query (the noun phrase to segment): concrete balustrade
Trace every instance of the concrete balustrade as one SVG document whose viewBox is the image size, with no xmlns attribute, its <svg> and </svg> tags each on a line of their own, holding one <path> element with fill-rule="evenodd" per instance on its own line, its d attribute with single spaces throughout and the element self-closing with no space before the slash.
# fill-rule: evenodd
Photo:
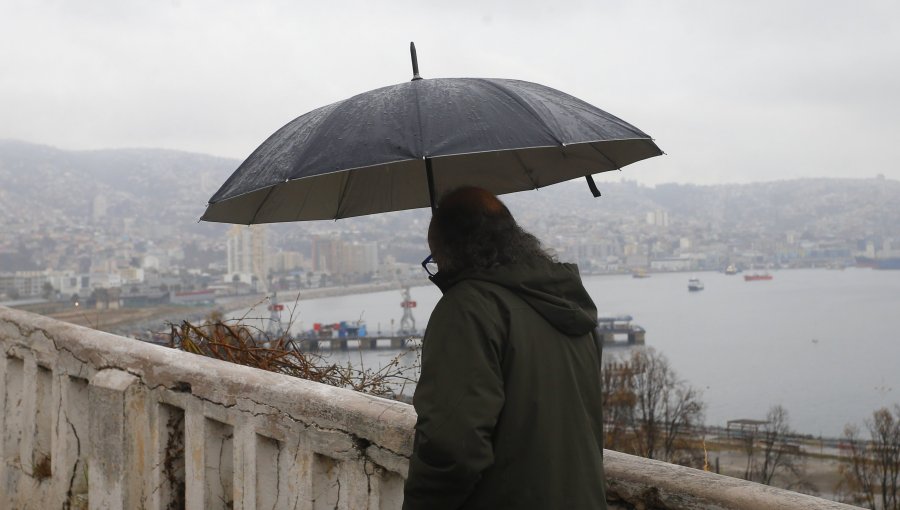
<svg viewBox="0 0 900 510">
<path fill-rule="evenodd" d="M 164 348 L 0 307 L 0 410 L 0 508 L 145 509 L 400 509 L 415 416 L 412 406 Z M 851 507 L 787 491 L 608 451 L 606 461 L 610 498 L 623 507 L 644 509 L 751 508 L 814 509 Z"/>
</svg>

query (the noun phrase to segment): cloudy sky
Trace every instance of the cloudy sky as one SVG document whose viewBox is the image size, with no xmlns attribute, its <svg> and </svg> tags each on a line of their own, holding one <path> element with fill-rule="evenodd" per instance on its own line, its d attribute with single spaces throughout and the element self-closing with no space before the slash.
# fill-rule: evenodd
<svg viewBox="0 0 900 510">
<path fill-rule="evenodd" d="M 0 136 L 72 149 L 163 147 L 243 159 L 274 130 L 306 111 L 368 90 L 410 79 L 408 43 L 415 40 L 423 77 L 500 77 L 534 81 L 568 92 L 627 120 L 654 137 L 668 155 L 635 164 L 617 175 L 645 183 L 686 182 L 706 184 L 806 177 L 900 177 L 900 4 L 897 0 L 615 1 L 369 1 L 89 0 L 0 0 Z"/>
</svg>

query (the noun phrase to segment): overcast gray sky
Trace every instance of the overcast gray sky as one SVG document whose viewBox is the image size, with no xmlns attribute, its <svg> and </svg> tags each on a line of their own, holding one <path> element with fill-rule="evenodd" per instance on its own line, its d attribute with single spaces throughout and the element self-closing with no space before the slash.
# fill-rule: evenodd
<svg viewBox="0 0 900 510">
<path fill-rule="evenodd" d="M 531 1 L 305 1 L 120 0 L 96 1 L 0 0 L 0 136 L 72 149 L 162 147 L 244 159 L 273 131 L 304 112 L 367 90 L 408 80 L 411 76 L 407 43 L 415 40 L 423 77 L 496 77 L 529 80 L 563 90 L 627 120 L 654 137 L 668 155 L 632 165 L 617 175 L 645 183 L 686 182 L 706 184 L 806 177 L 900 177 L 900 0 L 794 1 Z"/>
</svg>

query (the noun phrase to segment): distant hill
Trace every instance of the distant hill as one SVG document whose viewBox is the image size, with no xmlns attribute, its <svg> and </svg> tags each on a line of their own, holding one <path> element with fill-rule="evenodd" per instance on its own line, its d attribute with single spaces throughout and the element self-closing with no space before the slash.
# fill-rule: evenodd
<svg viewBox="0 0 900 510">
<path fill-rule="evenodd" d="M 208 198 L 238 165 L 239 161 L 192 153 L 159 149 L 127 149 L 84 151 L 66 151 L 43 145 L 0 139 L 0 212 L 9 219 L 35 215 L 46 218 L 55 216 L 73 222 L 90 222 L 99 208 L 108 216 L 134 218 L 139 224 L 148 221 L 189 226 L 195 224 L 203 212 Z"/>
<path fill-rule="evenodd" d="M 844 238 L 861 237 L 865 235 L 883 235 L 900 237 L 900 181 L 876 178 L 858 179 L 802 179 L 737 185 L 697 186 L 671 184 L 658 186 L 646 193 L 657 203 L 672 213 L 683 217 L 704 218 L 726 229 L 749 229 L 760 230 L 810 232 L 822 237 L 832 236 Z"/>
<path fill-rule="evenodd" d="M 880 178 L 852 179 L 817 178 L 741 184 L 710 185 L 666 184 L 653 187 L 640 185 L 632 181 L 598 183 L 603 196 L 594 199 L 581 179 L 538 190 L 514 194 L 505 199 L 516 214 L 531 217 L 553 216 L 557 218 L 610 219 L 626 217 L 643 218 L 649 211 L 662 210 L 668 213 L 671 221 L 738 233 L 765 232 L 774 233 L 791 231 L 800 234 L 807 233 L 821 238 L 834 237 L 851 239 L 874 235 L 900 238 L 900 181 Z"/>
<path fill-rule="evenodd" d="M 689 222 L 702 226 L 737 232 L 794 231 L 851 238 L 867 235 L 891 236 L 900 239 L 900 180 L 870 179 L 810 179 L 710 186 L 671 184 L 648 187 L 629 181 L 600 183 L 602 197 L 594 199 L 581 179 L 538 190 L 503 197 L 527 225 L 542 222 L 592 221 L 625 217 L 642 218 L 649 212 L 660 209 L 668 212 L 672 221 Z M 18 141 L 0 140 L 0 214 L 8 222 L 17 222 L 37 214 L 64 223 L 90 223 L 99 211 L 109 218 L 128 218 L 151 229 L 163 224 L 181 231 L 221 238 L 225 226 L 198 222 L 208 199 L 241 162 L 207 155 L 159 149 L 133 149 L 70 151 Z M 376 228 L 402 235 L 423 236 L 429 216 L 427 209 L 419 211 L 318 223 L 351 230 L 371 231 Z M 640 168 L 626 169 L 622 176 L 638 175 Z M 289 225 L 276 228 L 280 233 L 296 229 Z"/>
</svg>

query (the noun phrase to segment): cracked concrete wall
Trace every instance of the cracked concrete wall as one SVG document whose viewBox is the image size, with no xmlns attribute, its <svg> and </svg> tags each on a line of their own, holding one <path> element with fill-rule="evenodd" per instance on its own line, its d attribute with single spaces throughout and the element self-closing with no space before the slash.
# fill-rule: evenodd
<svg viewBox="0 0 900 510">
<path fill-rule="evenodd" d="M 5 355 L 0 358 L 0 508 L 138 508 L 333 509 L 396 508 L 402 499 L 402 484 L 415 416 L 408 405 L 192 355 L 0 307 L 0 341 Z"/>
<path fill-rule="evenodd" d="M 0 410 L 0 508 L 143 509 L 382 509 L 399 509 L 416 415 L 409 405 L 164 348 L 0 307 Z M 613 508 L 668 509 L 723 508 L 851 508 L 808 496 L 607 451 L 606 468 Z"/>
</svg>

